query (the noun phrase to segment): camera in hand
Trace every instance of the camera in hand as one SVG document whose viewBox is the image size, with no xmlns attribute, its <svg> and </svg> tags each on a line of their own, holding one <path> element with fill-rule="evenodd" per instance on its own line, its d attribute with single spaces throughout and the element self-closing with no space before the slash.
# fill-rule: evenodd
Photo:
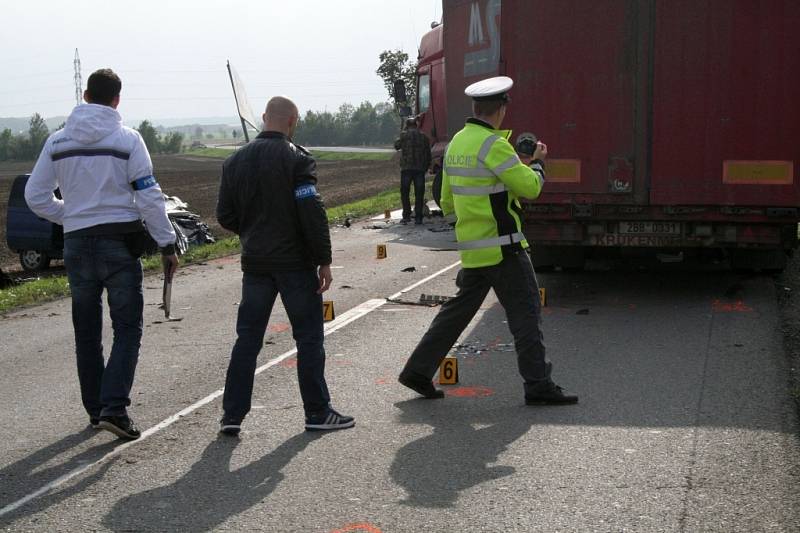
<svg viewBox="0 0 800 533">
<path fill-rule="evenodd" d="M 538 142 L 538 138 L 533 133 L 524 133 L 519 136 L 515 148 L 517 153 L 531 157 L 532 157 L 536 150 Z"/>
</svg>

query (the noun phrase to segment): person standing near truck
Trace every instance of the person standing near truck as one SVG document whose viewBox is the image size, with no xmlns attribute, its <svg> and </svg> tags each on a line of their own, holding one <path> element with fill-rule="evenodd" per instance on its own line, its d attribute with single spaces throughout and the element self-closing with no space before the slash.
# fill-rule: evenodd
<svg viewBox="0 0 800 533">
<path fill-rule="evenodd" d="M 221 226 L 239 235 L 242 247 L 241 266 L 243 272 L 242 293 L 236 326 L 237 338 L 232 350 L 225 383 L 220 433 L 238 436 L 243 419 L 250 412 L 257 357 L 261 349 L 268 321 L 276 298 L 279 294 L 289 318 L 297 348 L 297 371 L 307 430 L 336 430 L 352 427 L 355 423 L 353 417 L 342 415 L 332 408 L 324 374 L 325 362 L 322 293 L 330 288 L 332 255 L 328 221 L 322 200 L 316 189 L 316 164 L 311 154 L 291 140 L 299 119 L 298 107 L 288 98 L 277 96 L 269 100 L 263 117 L 265 129 L 253 141 L 228 158 L 223 165 L 216 215 Z"/>
<path fill-rule="evenodd" d="M 465 94 L 473 99 L 473 116 L 453 138 L 445 154 L 441 204 L 444 215 L 454 213 L 457 220 L 455 228 L 462 265 L 456 281 L 459 290 L 455 297 L 446 301 L 408 360 L 398 379 L 401 384 L 430 399 L 445 397 L 443 391 L 435 388 L 432 379 L 441 362 L 474 316 L 491 288 L 504 308 L 515 343 L 519 370 L 524 380 L 524 398 L 527 405 L 576 403 L 579 397 L 565 392 L 551 380 L 552 365 L 546 358 L 541 328 L 541 314 L 538 284 L 528 253 L 529 246 L 522 232 L 522 211 L 518 198 L 536 199 L 541 191 L 545 178 L 544 161 L 548 152 L 545 144 L 537 142 L 530 167 L 523 163 L 508 140 L 511 132 L 499 129 L 505 116 L 513 80 L 503 76 L 480 81 L 466 88 Z"/>
<path fill-rule="evenodd" d="M 160 247 L 166 274 L 173 275 L 179 263 L 174 246 L 176 235 L 167 216 L 163 194 L 154 176 L 151 160 L 143 139 L 137 131 L 124 126 L 117 110 L 122 85 L 119 76 L 110 69 L 102 69 L 90 74 L 83 97 L 87 103 L 74 108 L 64 127 L 48 138 L 26 186 L 25 198 L 30 208 L 38 215 L 64 227 L 64 261 L 70 286 L 78 372 L 83 404 L 93 427 L 105 429 L 128 441 L 139 438 L 141 432 L 127 413 L 143 329 L 143 275 L 140 259 L 147 242 L 146 230 Z M 106 289 L 114 335 L 108 362 L 104 362 L 102 340 L 102 291 Z M 55 198 L 53 192 L 58 187 L 62 199 Z"/>
<path fill-rule="evenodd" d="M 411 184 L 414 184 L 415 205 L 414 209 L 415 225 L 423 224 L 423 219 L 425 184 L 425 175 L 431 163 L 431 152 L 429 139 L 419 129 L 416 119 L 412 117 L 406 119 L 405 128 L 394 144 L 395 149 L 400 151 L 402 219 L 403 224 L 409 223 L 411 215 L 410 192 Z"/>
</svg>

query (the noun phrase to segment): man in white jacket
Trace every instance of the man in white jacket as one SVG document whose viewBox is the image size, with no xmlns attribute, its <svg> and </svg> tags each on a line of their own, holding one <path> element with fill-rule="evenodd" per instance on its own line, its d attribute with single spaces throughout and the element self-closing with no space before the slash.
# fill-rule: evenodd
<svg viewBox="0 0 800 533">
<path fill-rule="evenodd" d="M 75 107 L 62 130 L 53 133 L 46 142 L 26 186 L 25 197 L 30 208 L 38 215 L 64 227 L 64 260 L 72 295 L 72 315 L 75 337 L 78 373 L 83 403 L 93 427 L 105 429 L 124 439 L 138 439 L 141 433 L 127 413 L 142 334 L 143 301 L 141 256 L 149 233 L 161 249 L 165 269 L 171 276 L 179 265 L 174 246 L 176 236 L 167 216 L 162 192 L 153 175 L 152 163 L 143 139 L 137 131 L 122 125 L 121 116 L 116 110 L 120 100 L 121 80 L 111 69 L 100 69 L 89 77 L 84 97 L 87 104 Z M 102 289 L 106 291 L 115 339 L 106 365 L 104 360 L 102 342 Z M 60 191 L 60 199 L 53 194 L 56 188 Z"/>
</svg>

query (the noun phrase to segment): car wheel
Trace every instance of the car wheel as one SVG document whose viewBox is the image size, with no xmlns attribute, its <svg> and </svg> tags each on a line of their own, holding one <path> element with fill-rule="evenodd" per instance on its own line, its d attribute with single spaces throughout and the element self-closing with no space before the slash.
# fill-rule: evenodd
<svg viewBox="0 0 800 533">
<path fill-rule="evenodd" d="M 48 268 L 51 258 L 45 253 L 35 250 L 22 250 L 19 255 L 21 265 L 24 270 L 30 272 L 38 271 Z"/>
</svg>

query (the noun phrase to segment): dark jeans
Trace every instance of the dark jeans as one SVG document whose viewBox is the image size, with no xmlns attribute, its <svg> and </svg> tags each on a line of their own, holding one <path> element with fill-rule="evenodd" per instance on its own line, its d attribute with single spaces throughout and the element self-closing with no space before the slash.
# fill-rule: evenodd
<svg viewBox="0 0 800 533">
<path fill-rule="evenodd" d="M 276 272 L 267 275 L 243 273 L 242 298 L 239 306 L 236 330 L 237 339 L 233 348 L 227 373 L 223 401 L 224 417 L 241 422 L 250 410 L 257 357 L 261 349 L 268 321 L 276 298 L 279 293 L 289 318 L 297 348 L 297 370 L 300 391 L 307 417 L 325 410 L 331 401 L 324 376 L 325 363 L 322 298 L 317 292 L 319 283 L 316 271 L 311 270 Z"/>
<path fill-rule="evenodd" d="M 411 183 L 414 182 L 414 190 L 415 200 L 414 213 L 416 221 L 422 221 L 423 217 L 425 185 L 425 170 L 401 170 L 401 188 L 402 218 L 405 220 L 410 220 L 411 213 L 410 196 L 410 191 Z"/>
<path fill-rule="evenodd" d="M 72 295 L 72 317 L 75 335 L 78 374 L 83 404 L 90 416 L 111 415 L 124 415 L 130 403 L 130 395 L 139 354 L 142 331 L 143 295 L 142 284 L 142 268 L 139 259 L 132 256 L 123 241 L 108 237 L 81 237 L 65 239 L 64 260 Z M 108 361 L 104 363 L 102 340 L 102 322 L 103 318 L 102 293 L 106 289 L 113 331 L 113 342 Z"/>
<path fill-rule="evenodd" d="M 503 259 L 500 264 L 488 267 L 463 269 L 457 275 L 458 292 L 455 297 L 445 302 L 405 365 L 404 373 L 411 372 L 431 379 L 442 361 L 479 309 L 490 288 L 494 290 L 506 313 L 510 330 L 514 338 L 519 371 L 524 380 L 526 391 L 550 377 L 551 365 L 546 359 L 541 326 L 541 312 L 538 285 L 530 259 L 526 252 L 520 251 Z"/>
</svg>

